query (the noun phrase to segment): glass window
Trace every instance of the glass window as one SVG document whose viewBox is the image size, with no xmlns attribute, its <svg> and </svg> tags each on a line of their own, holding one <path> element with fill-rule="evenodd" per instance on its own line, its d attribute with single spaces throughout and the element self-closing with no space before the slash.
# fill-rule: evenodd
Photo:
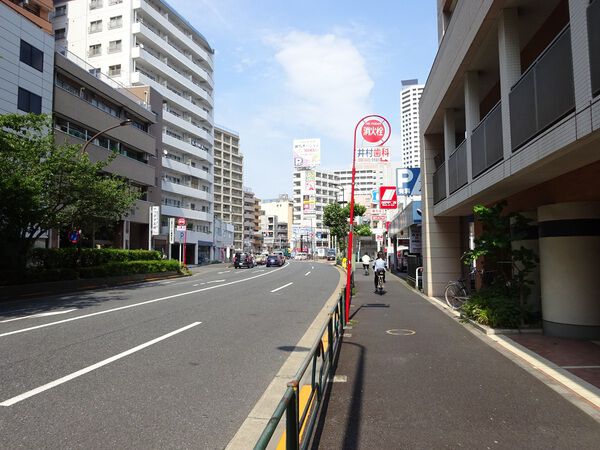
<svg viewBox="0 0 600 450">
<path fill-rule="evenodd" d="M 111 17 L 109 23 L 109 29 L 121 28 L 122 26 L 122 17 L 120 14 L 119 16 Z"/>
<path fill-rule="evenodd" d="M 18 89 L 18 102 L 17 106 L 20 111 L 29 112 L 37 114 L 41 114 L 41 96 L 35 94 L 20 87 Z"/>
<path fill-rule="evenodd" d="M 54 16 L 57 17 L 66 15 L 66 11 L 67 5 L 60 5 L 62 6 L 58 6 L 55 8 L 55 12 Z"/>
<path fill-rule="evenodd" d="M 111 53 L 117 52 L 121 51 L 122 45 L 122 40 L 117 40 L 113 41 L 110 41 L 109 43 L 109 47 L 108 52 Z"/>
<path fill-rule="evenodd" d="M 101 44 L 95 44 L 89 46 L 88 55 L 90 57 L 97 56 L 101 55 Z"/>
<path fill-rule="evenodd" d="M 102 20 L 96 20 L 90 22 L 89 31 L 89 33 L 94 33 L 103 31 L 102 30 Z"/>
<path fill-rule="evenodd" d="M 64 28 L 59 29 L 55 30 L 54 35 L 56 40 L 64 39 L 66 36 L 66 29 Z"/>
<path fill-rule="evenodd" d="M 43 72 L 43 59 L 44 55 L 42 51 L 31 45 L 25 41 L 21 39 L 20 44 L 20 61 L 32 67 L 41 72 Z"/>
<path fill-rule="evenodd" d="M 119 64 L 115 65 L 109 66 L 109 76 L 120 76 L 121 74 L 121 64 Z"/>
<path fill-rule="evenodd" d="M 89 9 L 91 10 L 100 8 L 104 5 L 103 4 L 102 0 L 91 0 L 90 3 Z"/>
</svg>

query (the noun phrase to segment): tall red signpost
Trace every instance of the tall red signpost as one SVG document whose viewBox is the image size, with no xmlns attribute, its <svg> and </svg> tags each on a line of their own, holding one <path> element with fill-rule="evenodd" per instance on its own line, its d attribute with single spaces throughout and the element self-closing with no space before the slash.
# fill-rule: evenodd
<svg viewBox="0 0 600 450">
<path fill-rule="evenodd" d="M 347 323 L 350 316 L 351 292 L 352 260 L 353 238 L 354 203 L 356 164 L 356 154 L 357 132 L 360 125 L 361 127 L 361 135 L 363 139 L 363 144 L 367 142 L 369 146 L 381 146 L 385 144 L 391 135 L 391 127 L 388 121 L 383 117 L 379 115 L 368 115 L 359 120 L 355 127 L 354 134 L 353 157 L 351 183 L 351 194 L 349 208 L 350 218 L 348 238 L 347 261 L 346 269 L 347 273 L 345 300 L 345 318 Z"/>
</svg>

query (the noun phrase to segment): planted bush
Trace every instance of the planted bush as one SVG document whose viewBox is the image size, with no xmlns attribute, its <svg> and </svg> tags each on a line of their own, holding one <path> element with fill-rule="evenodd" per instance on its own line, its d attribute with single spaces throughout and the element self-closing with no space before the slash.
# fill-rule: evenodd
<svg viewBox="0 0 600 450">
<path fill-rule="evenodd" d="M 478 323 L 495 328 L 518 328 L 521 324 L 524 317 L 525 313 L 516 296 L 510 296 L 502 289 L 495 287 L 491 287 L 474 292 L 467 302 L 462 307 L 463 316 Z"/>
<path fill-rule="evenodd" d="M 139 250 L 109 249 L 97 249 L 68 247 L 70 248 L 33 249 L 31 260 L 33 266 L 45 269 L 75 268 L 99 266 L 107 263 L 116 262 L 158 260 L 162 259 L 161 253 L 157 251 Z"/>
<path fill-rule="evenodd" d="M 136 274 L 154 273 L 174 271 L 180 271 L 181 267 L 180 263 L 175 260 L 157 260 L 141 261 L 133 260 L 135 261 L 111 262 L 100 266 L 90 267 L 86 267 L 79 269 L 79 274 L 81 278 L 91 278 L 112 276 Z"/>
</svg>

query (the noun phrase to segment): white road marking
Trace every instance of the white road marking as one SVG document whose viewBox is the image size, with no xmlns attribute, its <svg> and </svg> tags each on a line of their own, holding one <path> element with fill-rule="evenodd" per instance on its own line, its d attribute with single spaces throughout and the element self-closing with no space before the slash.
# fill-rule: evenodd
<svg viewBox="0 0 600 450">
<path fill-rule="evenodd" d="M 311 266 L 311 270 L 314 270 L 314 266 Z"/>
<path fill-rule="evenodd" d="M 200 284 L 193 284 L 193 287 L 195 287 L 199 285 Z"/>
<path fill-rule="evenodd" d="M 207 284 L 210 283 L 218 283 L 227 281 L 223 279 L 221 280 L 214 280 L 206 282 Z"/>
<path fill-rule="evenodd" d="M 76 309 L 69 309 L 71 310 L 58 311 L 42 313 L 35 314 L 28 316 L 21 317 L 0 321 L 0 323 L 5 323 L 24 319 L 35 318 L 45 317 L 50 316 L 64 314 L 74 311 L 76 311 Z"/>
<path fill-rule="evenodd" d="M 271 274 L 288 267 L 288 263 L 280 268 L 261 274 L 255 276 L 233 281 L 223 284 L 216 285 L 181 293 L 133 304 L 110 309 L 62 320 L 13 331 L 0 334 L 1 337 L 17 334 L 38 329 L 56 325 L 82 319 L 136 307 L 171 299 L 185 296 L 240 283 L 265 276 Z"/>
<path fill-rule="evenodd" d="M 231 270 L 227 270 L 227 271 L 218 272 L 218 274 L 222 274 L 231 272 Z"/>
<path fill-rule="evenodd" d="M 280 287 L 270 291 L 272 293 L 276 292 L 289 286 L 293 284 L 293 282 L 289 282 L 291 283 L 288 283 Z"/>
<path fill-rule="evenodd" d="M 263 269 L 258 269 L 260 270 L 256 270 L 251 273 L 257 273 L 266 271 Z"/>
<path fill-rule="evenodd" d="M 307 271 L 309 272 L 305 273 L 305 276 L 308 276 L 311 272 L 312 271 Z"/>
<path fill-rule="evenodd" d="M 333 379 L 331 380 L 335 383 L 343 383 L 347 382 L 347 376 L 345 375 L 334 375 Z"/>
<path fill-rule="evenodd" d="M 600 366 L 596 365 L 591 365 L 589 366 L 560 366 L 561 368 L 566 369 L 600 369 Z"/>
<path fill-rule="evenodd" d="M 184 331 L 185 331 L 202 323 L 200 322 L 194 322 L 194 323 L 159 337 L 121 353 L 111 357 L 61 378 L 19 395 L 0 403 L 0 406 L 11 406 L 21 401 L 62 384 L 113 362 L 117 360 L 141 350 Z"/>
<path fill-rule="evenodd" d="M 176 280 L 171 280 L 169 281 L 162 281 L 159 283 L 163 284 L 167 284 L 172 283 Z"/>
</svg>

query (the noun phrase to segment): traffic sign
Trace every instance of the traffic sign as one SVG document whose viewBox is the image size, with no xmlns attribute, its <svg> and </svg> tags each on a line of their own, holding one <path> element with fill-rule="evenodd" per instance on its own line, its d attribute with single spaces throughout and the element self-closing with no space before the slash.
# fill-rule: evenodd
<svg viewBox="0 0 600 450">
<path fill-rule="evenodd" d="M 414 196 L 421 195 L 421 183 L 420 168 L 400 168 L 396 170 L 396 182 L 398 195 L 407 196 Z"/>
<path fill-rule="evenodd" d="M 185 226 L 186 224 L 186 219 L 182 217 L 181 217 L 177 219 L 177 225 L 181 226 Z"/>
<path fill-rule="evenodd" d="M 76 244 L 79 240 L 81 235 L 80 231 L 74 230 L 72 231 L 70 231 L 68 235 L 69 240 L 71 243 Z"/>
</svg>

